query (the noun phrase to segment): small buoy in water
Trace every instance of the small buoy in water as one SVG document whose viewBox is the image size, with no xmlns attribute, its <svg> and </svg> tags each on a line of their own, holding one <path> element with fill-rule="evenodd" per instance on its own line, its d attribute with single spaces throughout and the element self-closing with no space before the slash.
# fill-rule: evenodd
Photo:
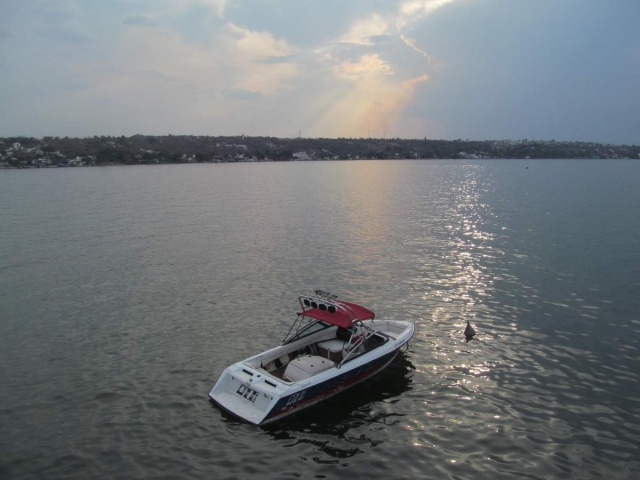
<svg viewBox="0 0 640 480">
<path fill-rule="evenodd" d="M 473 339 L 473 338 L 476 334 L 476 333 L 474 329 L 467 320 L 467 325 L 464 331 L 464 334 L 467 342 L 468 342 Z"/>
<path fill-rule="evenodd" d="M 527 169 L 529 169 L 528 165 L 526 168 Z"/>
</svg>

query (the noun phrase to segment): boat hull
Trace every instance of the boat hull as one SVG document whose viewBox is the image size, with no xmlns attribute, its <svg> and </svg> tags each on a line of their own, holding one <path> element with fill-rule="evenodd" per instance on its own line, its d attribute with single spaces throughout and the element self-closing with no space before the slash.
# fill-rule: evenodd
<svg viewBox="0 0 640 480">
<path fill-rule="evenodd" d="M 388 354 L 362 366 L 330 379 L 322 383 L 311 386 L 304 390 L 287 396 L 280 399 L 273 408 L 262 423 L 265 424 L 277 421 L 287 416 L 325 400 L 346 390 L 372 377 L 381 371 L 393 361 L 399 352 L 399 348 Z"/>
</svg>

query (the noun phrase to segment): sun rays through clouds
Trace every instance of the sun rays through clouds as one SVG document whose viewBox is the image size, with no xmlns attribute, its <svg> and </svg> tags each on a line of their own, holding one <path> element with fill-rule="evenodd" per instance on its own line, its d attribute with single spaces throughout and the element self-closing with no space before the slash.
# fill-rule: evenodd
<svg viewBox="0 0 640 480">
<path fill-rule="evenodd" d="M 331 69 L 337 79 L 346 83 L 340 90 L 341 94 L 323 111 L 319 112 L 310 132 L 320 135 L 327 131 L 330 136 L 357 136 L 372 135 L 381 136 L 392 129 L 402 114 L 403 110 L 410 104 L 420 85 L 429 81 L 429 54 L 410 36 L 412 25 L 454 0 L 412 0 L 401 3 L 397 10 L 385 14 L 374 13 L 363 19 L 357 19 L 337 42 L 325 46 L 317 52 L 321 58 L 333 64 Z M 407 68 L 406 63 L 395 62 L 397 49 L 401 46 L 419 56 L 408 60 L 412 68 Z"/>
</svg>

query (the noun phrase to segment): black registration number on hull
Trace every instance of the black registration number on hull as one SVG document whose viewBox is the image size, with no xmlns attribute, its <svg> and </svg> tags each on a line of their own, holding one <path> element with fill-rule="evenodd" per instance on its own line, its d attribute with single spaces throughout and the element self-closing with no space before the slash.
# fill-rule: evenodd
<svg viewBox="0 0 640 480">
<path fill-rule="evenodd" d="M 258 396 L 258 392 L 245 385 L 240 385 L 236 392 L 237 394 L 250 401 L 251 401 L 253 404 Z"/>
</svg>

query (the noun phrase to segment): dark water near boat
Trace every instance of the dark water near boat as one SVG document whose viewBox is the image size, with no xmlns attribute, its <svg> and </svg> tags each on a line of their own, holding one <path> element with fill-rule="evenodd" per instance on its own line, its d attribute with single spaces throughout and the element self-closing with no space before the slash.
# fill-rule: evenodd
<svg viewBox="0 0 640 480">
<path fill-rule="evenodd" d="M 0 478 L 458 478 L 493 479 L 513 478 L 638 479 L 640 471 L 640 161 L 483 161 L 479 162 L 379 161 L 93 168 L 0 172 Z M 315 288 L 327 289 L 372 308 L 380 318 L 411 319 L 418 328 L 409 350 L 380 376 L 308 412 L 266 429 L 249 426 L 226 416 L 207 401 L 207 393 L 225 366 L 277 343 L 288 330 L 299 292 Z M 477 328 L 477 339 L 465 344 L 462 333 L 467 319 Z"/>
</svg>

